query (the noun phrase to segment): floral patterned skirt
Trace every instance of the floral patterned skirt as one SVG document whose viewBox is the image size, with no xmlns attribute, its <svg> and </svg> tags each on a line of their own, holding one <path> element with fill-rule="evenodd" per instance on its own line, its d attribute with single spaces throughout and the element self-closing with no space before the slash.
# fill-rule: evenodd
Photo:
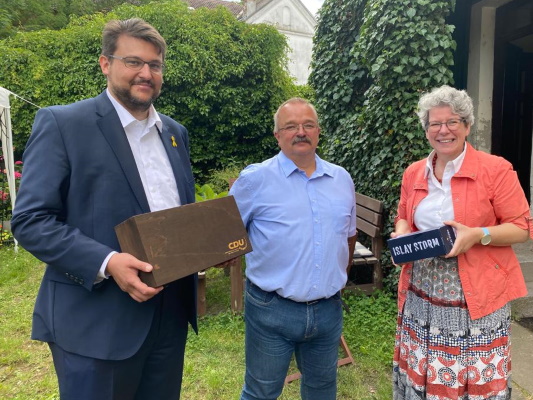
<svg viewBox="0 0 533 400">
<path fill-rule="evenodd" d="M 403 311 L 399 311 L 393 365 L 393 391 L 395 400 L 413 400 L 417 399 L 436 400 L 479 400 L 483 399 L 500 400 L 511 400 L 510 317 L 510 308 L 509 304 L 480 319 L 472 320 L 469 315 L 458 272 L 457 258 L 444 259 L 439 257 L 421 260 L 414 263 L 409 290 Z"/>
</svg>

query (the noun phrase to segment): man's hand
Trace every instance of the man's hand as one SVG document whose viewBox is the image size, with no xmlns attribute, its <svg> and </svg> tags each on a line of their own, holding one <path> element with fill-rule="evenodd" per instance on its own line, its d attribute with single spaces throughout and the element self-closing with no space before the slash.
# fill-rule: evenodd
<svg viewBox="0 0 533 400">
<path fill-rule="evenodd" d="M 348 237 L 348 249 L 349 253 L 348 256 L 348 261 L 347 270 L 349 273 L 351 266 L 352 268 L 354 253 L 355 249 L 357 240 L 357 231 L 354 236 L 350 237 Z"/>
<path fill-rule="evenodd" d="M 151 272 L 153 268 L 150 264 L 141 261 L 127 253 L 116 253 L 110 258 L 106 269 L 106 273 L 113 277 L 116 282 L 123 291 L 128 293 L 136 302 L 143 302 L 149 300 L 161 291 L 163 287 L 154 288 L 150 287 L 141 281 L 138 275 L 139 271 Z"/>
<path fill-rule="evenodd" d="M 225 268 L 233 266 L 236 262 L 240 262 L 240 257 L 242 256 L 237 256 L 239 257 L 236 257 L 218 264 L 217 264 L 211 267 L 214 268 Z"/>
</svg>

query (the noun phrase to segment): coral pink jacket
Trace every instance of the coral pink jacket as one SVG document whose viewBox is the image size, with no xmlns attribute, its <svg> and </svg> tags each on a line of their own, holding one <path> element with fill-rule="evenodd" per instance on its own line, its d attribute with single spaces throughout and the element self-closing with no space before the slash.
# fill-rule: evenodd
<svg viewBox="0 0 533 400">
<path fill-rule="evenodd" d="M 508 222 L 528 231 L 533 239 L 533 224 L 528 203 L 512 165 L 505 159 L 476 150 L 467 142 L 467 150 L 464 161 L 459 171 L 452 177 L 451 184 L 455 221 L 470 227 L 492 226 Z M 470 250 L 458 256 L 459 273 L 468 309 L 472 319 L 478 319 L 493 312 L 512 300 L 527 295 L 526 288 L 520 265 L 511 246 L 483 246 L 477 243 Z M 414 213 L 419 203 L 428 193 L 428 182 L 425 170 L 427 158 L 409 166 L 403 175 L 401 193 L 396 220 L 403 219 L 407 220 L 413 232 L 418 230 L 414 224 Z M 398 290 L 398 307 L 402 311 L 409 285 L 413 264 L 406 264 L 401 271 Z"/>
</svg>

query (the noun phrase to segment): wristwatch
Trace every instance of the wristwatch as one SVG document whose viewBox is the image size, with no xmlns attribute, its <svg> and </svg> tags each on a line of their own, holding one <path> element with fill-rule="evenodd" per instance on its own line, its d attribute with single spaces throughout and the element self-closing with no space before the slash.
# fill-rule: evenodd
<svg viewBox="0 0 533 400">
<path fill-rule="evenodd" d="M 492 238 L 490 233 L 488 229 L 485 227 L 483 227 L 481 228 L 484 234 L 481 238 L 480 241 L 481 244 L 486 246 L 486 245 L 490 244 Z"/>
</svg>

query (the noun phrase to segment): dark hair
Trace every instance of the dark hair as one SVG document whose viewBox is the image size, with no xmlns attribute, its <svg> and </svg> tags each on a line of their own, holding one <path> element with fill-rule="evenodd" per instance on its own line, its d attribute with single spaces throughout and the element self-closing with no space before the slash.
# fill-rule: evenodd
<svg viewBox="0 0 533 400">
<path fill-rule="evenodd" d="M 102 44 L 102 55 L 113 55 L 116 49 L 118 40 L 121 35 L 125 35 L 146 41 L 152 44 L 158 49 L 163 61 L 165 60 L 166 47 L 166 43 L 164 39 L 155 28 L 140 18 L 132 18 L 125 20 L 112 20 L 107 23 L 103 29 Z"/>
</svg>

